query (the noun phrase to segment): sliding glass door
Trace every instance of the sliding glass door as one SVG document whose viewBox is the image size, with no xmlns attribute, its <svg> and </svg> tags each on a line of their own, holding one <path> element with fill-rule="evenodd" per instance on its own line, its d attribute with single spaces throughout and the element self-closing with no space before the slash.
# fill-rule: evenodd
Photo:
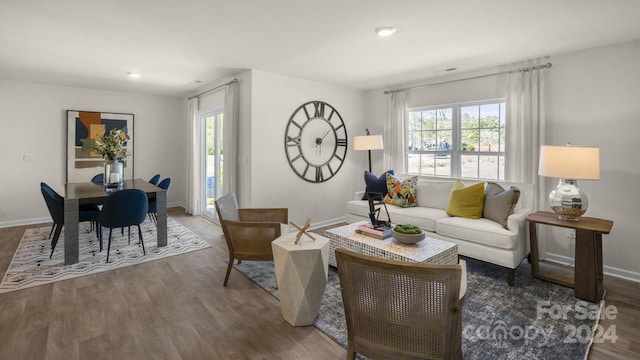
<svg viewBox="0 0 640 360">
<path fill-rule="evenodd" d="M 204 150 L 204 159 L 205 168 L 203 182 L 204 193 L 203 195 L 204 207 L 204 216 L 213 219 L 216 223 L 218 221 L 214 203 L 215 199 L 222 195 L 222 176 L 224 167 L 223 164 L 223 114 L 221 109 L 204 113 L 202 118 L 204 129 L 204 141 L 205 145 Z"/>
</svg>

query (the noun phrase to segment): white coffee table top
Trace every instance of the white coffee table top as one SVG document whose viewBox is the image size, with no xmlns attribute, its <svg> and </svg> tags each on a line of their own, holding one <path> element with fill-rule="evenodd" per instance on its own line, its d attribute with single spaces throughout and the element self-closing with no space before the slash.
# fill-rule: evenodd
<svg viewBox="0 0 640 360">
<path fill-rule="evenodd" d="M 339 247 L 369 255 L 398 260 L 442 264 L 457 264 L 457 244 L 450 242 L 428 237 L 414 245 L 407 245 L 400 243 L 393 237 L 382 240 L 356 233 L 357 227 L 362 224 L 366 224 L 369 222 L 363 221 L 327 230 L 323 233 L 331 240 L 330 258 L 329 263 L 335 267 L 335 248 Z"/>
</svg>

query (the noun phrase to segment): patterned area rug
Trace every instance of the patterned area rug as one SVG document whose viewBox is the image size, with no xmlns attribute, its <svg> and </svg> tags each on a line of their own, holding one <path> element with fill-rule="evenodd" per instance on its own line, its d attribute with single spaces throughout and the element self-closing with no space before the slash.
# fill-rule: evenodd
<svg viewBox="0 0 640 360">
<path fill-rule="evenodd" d="M 108 229 L 103 229 L 103 251 L 99 252 L 99 243 L 95 230 L 90 232 L 89 223 L 81 223 L 79 230 L 80 235 L 79 262 L 68 266 L 64 266 L 64 228 L 61 234 L 52 259 L 48 258 L 51 251 L 49 235 L 50 227 L 35 228 L 26 230 L 6 274 L 0 286 L 0 293 L 6 292 L 96 273 L 164 258 L 210 247 L 210 245 L 172 218 L 168 216 L 167 223 L 167 230 L 168 246 L 157 248 L 156 225 L 147 219 L 141 226 L 147 255 L 143 255 L 142 249 L 138 243 L 138 232 L 137 227 L 131 227 L 131 244 L 128 244 L 127 228 L 123 236 L 120 229 L 114 229 L 108 265 L 106 261 L 108 238 Z"/>
<path fill-rule="evenodd" d="M 463 312 L 463 359 L 585 359 L 591 346 L 592 333 L 600 313 L 600 305 L 578 300 L 573 296 L 573 289 L 532 278 L 531 274 L 520 267 L 516 272 L 514 287 L 508 287 L 504 271 L 493 266 L 467 258 L 468 287 Z M 313 324 L 346 349 L 346 328 L 338 275 L 335 268 L 330 267 L 328 282 L 321 305 L 320 312 Z M 255 262 L 245 261 L 234 267 L 278 299 L 279 296 L 272 262 Z"/>
</svg>

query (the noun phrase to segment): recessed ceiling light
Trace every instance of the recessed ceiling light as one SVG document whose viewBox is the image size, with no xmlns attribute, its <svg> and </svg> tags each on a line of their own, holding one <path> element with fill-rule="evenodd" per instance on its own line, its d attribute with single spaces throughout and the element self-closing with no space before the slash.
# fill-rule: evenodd
<svg viewBox="0 0 640 360">
<path fill-rule="evenodd" d="M 141 74 L 140 73 L 132 72 L 128 72 L 127 75 L 132 78 L 140 78 L 141 76 Z"/>
<path fill-rule="evenodd" d="M 379 27 L 375 29 L 375 32 L 378 36 L 383 37 L 389 36 L 393 34 L 396 30 L 396 28 L 392 27 Z"/>
</svg>

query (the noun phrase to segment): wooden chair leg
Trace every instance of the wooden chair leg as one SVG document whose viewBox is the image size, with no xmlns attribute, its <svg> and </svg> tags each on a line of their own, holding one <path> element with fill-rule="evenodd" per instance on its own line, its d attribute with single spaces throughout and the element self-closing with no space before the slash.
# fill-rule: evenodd
<svg viewBox="0 0 640 360">
<path fill-rule="evenodd" d="M 233 264 L 233 256 L 230 256 L 229 262 L 226 274 L 223 285 L 224 286 L 226 287 L 228 282 L 228 277 L 229 279 L 230 274 Z"/>
<path fill-rule="evenodd" d="M 347 359 L 350 360 L 355 360 L 356 358 L 356 354 L 353 347 L 353 344 L 349 343 L 348 345 L 347 352 Z"/>
</svg>

